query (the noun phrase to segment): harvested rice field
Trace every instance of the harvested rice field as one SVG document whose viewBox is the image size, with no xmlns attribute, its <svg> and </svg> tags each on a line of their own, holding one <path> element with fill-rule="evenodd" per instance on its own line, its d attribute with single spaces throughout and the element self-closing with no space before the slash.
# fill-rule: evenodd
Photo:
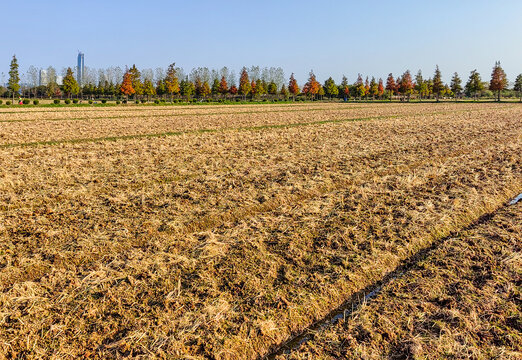
<svg viewBox="0 0 522 360">
<path fill-rule="evenodd" d="M 319 104 L 158 107 L 0 109 L 0 357 L 21 359 L 54 358 L 262 359 L 413 358 L 445 358 L 516 358 L 521 346 L 520 270 L 521 204 L 507 206 L 507 202 L 522 192 L 522 107 L 517 104 Z M 378 286 L 382 291 L 341 321 L 322 326 L 300 343 L 294 342 L 359 294 Z"/>
</svg>

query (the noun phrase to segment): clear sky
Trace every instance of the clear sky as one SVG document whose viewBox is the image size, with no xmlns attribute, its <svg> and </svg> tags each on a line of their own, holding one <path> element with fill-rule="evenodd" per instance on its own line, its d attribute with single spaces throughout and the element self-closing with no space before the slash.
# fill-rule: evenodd
<svg viewBox="0 0 522 360">
<path fill-rule="evenodd" d="M 140 68 L 165 67 L 173 61 L 188 72 L 192 67 L 205 66 L 211 68 L 229 67 L 237 72 L 243 65 L 282 66 L 287 77 L 293 71 L 302 83 L 312 68 L 321 81 L 332 75 L 337 82 L 345 73 L 352 84 L 358 73 L 384 78 L 392 71 L 396 76 L 408 69 L 415 73 L 420 68 L 426 76 L 431 76 L 435 65 L 439 65 L 446 82 L 456 70 L 464 80 L 475 67 L 488 80 L 495 60 L 500 60 L 511 82 L 522 70 L 522 0 L 441 0 L 435 1 L 385 0 L 261 1 L 135 1 L 131 0 L 49 1 L 4 1 L 1 6 L 3 36 L 0 47 L 0 72 L 7 74 L 11 56 L 16 53 L 23 73 L 31 64 L 37 67 L 54 66 L 58 71 L 63 67 L 74 66 L 78 49 L 85 53 L 85 64 L 90 67 L 126 66 L 134 63 Z"/>
</svg>

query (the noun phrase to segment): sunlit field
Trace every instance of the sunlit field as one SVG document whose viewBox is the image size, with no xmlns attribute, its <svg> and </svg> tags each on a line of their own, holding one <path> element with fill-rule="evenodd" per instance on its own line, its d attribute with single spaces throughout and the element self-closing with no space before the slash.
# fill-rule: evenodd
<svg viewBox="0 0 522 360">
<path fill-rule="evenodd" d="M 518 104 L 444 103 L 419 104 L 321 103 L 217 106 L 30 107 L 0 108 L 0 358 L 114 358 L 257 359 L 267 356 L 292 359 L 382 358 L 391 354 L 399 358 L 451 354 L 480 358 L 485 354 L 515 359 L 522 346 L 520 327 L 520 286 L 521 203 L 509 206 L 505 204 L 522 191 L 522 107 Z M 339 322 L 324 326 L 302 344 L 287 346 L 287 352 L 274 355 L 288 341 L 305 332 L 359 293 L 379 285 L 382 290 L 368 303 Z M 407 264 L 401 276 L 391 279 L 386 275 Z"/>
</svg>

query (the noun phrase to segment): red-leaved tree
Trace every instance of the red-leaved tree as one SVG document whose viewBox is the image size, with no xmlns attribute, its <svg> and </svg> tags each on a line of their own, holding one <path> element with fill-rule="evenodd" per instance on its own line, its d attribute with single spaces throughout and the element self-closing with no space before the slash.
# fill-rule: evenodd
<svg viewBox="0 0 522 360">
<path fill-rule="evenodd" d="M 500 65 L 500 61 L 497 61 L 493 69 L 491 77 L 490 85 L 489 87 L 491 91 L 496 91 L 497 93 L 497 101 L 501 102 L 500 101 L 500 97 L 502 89 L 503 90 L 507 87 L 508 83 L 508 80 L 506 74 Z"/>
</svg>

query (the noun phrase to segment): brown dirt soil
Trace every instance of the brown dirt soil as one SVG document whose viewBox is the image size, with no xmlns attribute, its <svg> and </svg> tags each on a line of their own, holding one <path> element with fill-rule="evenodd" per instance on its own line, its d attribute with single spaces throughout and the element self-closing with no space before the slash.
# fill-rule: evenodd
<svg viewBox="0 0 522 360">
<path fill-rule="evenodd" d="M 289 355 L 279 356 L 278 359 L 438 359 L 446 358 L 459 359 L 520 359 L 522 355 L 522 314 L 521 310 L 522 248 L 522 203 L 514 206 L 504 207 L 491 217 L 456 237 L 450 238 L 406 274 L 386 285 L 378 296 L 355 313 L 333 326 L 313 334 L 312 339 Z"/>
<path fill-rule="evenodd" d="M 394 118 L 349 122 L 314 123 L 304 126 L 245 129 L 174 136 L 0 148 L 0 352 L 9 357 L 103 358 L 140 357 L 144 358 L 253 359 L 263 355 L 332 310 L 357 291 L 377 281 L 411 255 L 495 208 L 520 189 L 522 152 L 521 108 L 504 105 L 492 107 L 483 104 L 472 109 L 454 107 L 454 112 L 434 115 L 441 107 L 421 105 L 422 111 Z M 387 111 L 377 105 L 375 112 Z"/>
</svg>

